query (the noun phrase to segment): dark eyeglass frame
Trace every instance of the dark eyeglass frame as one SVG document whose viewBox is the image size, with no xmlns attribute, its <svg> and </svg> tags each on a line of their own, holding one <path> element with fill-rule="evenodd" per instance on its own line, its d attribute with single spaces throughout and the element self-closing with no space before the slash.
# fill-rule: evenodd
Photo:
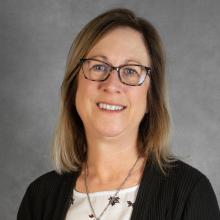
<svg viewBox="0 0 220 220">
<path fill-rule="evenodd" d="M 85 74 L 83 69 L 82 67 L 83 73 L 85 78 L 91 81 L 95 81 L 99 82 L 107 80 L 113 70 L 116 70 L 118 74 L 118 77 L 121 83 L 131 86 L 141 86 L 144 82 L 146 78 L 147 74 L 150 77 L 152 70 L 150 67 L 142 66 L 144 65 L 134 64 L 127 64 L 121 65 L 117 67 L 110 64 L 104 61 L 96 59 L 90 58 L 82 58 L 80 59 L 80 63 L 82 66 L 84 62 L 87 61 L 97 61 L 105 64 L 110 67 L 110 71 L 109 72 L 104 79 L 100 80 L 93 80 L 88 78 Z M 123 81 L 122 80 L 120 74 L 120 69 L 126 66 L 137 66 L 141 67 L 146 70 L 146 74 L 144 78 L 143 82 L 140 83 L 136 85 L 129 84 Z"/>
</svg>

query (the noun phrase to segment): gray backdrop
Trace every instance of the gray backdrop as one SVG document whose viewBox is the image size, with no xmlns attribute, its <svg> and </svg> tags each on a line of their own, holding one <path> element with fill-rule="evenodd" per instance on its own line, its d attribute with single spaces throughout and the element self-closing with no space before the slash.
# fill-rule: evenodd
<svg viewBox="0 0 220 220">
<path fill-rule="evenodd" d="M 211 1 L 201 0 L 150 0 L 146 1 L 140 0 L 114 0 L 110 1 L 92 0 L 79 1 L 73 0 L 21 0 L 17 1 L 2 0 L 0 4 L 1 43 L 0 109 L 1 120 L 0 127 L 0 170 L 1 174 L 0 187 L 0 219 L 9 220 L 15 219 L 18 207 L 26 188 L 30 182 L 40 175 L 52 169 L 50 162 L 50 147 L 53 130 L 56 122 L 59 107 L 59 88 L 64 74 L 65 62 L 69 47 L 76 34 L 90 19 L 107 9 L 120 6 L 133 9 L 140 15 L 148 19 L 159 29 L 166 48 L 167 56 L 167 64 L 168 84 L 173 121 L 173 149 L 174 153 L 207 175 L 211 182 L 220 203 L 220 178 L 219 174 L 220 160 L 220 150 L 219 146 L 220 140 L 220 116 L 219 112 L 220 102 L 220 23 L 220 1 L 216 0 Z"/>
</svg>

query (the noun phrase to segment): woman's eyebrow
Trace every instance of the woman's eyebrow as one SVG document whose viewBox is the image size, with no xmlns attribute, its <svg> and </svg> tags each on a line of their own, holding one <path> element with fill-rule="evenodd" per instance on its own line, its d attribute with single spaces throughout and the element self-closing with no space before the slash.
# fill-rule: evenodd
<svg viewBox="0 0 220 220">
<path fill-rule="evenodd" d="M 129 63 L 135 63 L 140 65 L 144 65 L 142 63 L 134 59 L 128 58 L 130 59 L 126 59 L 123 63 L 125 63 L 120 65 L 123 65 Z M 94 56 L 89 57 L 91 58 L 100 59 L 100 58 L 105 61 L 109 63 L 110 63 L 110 62 L 107 56 L 103 55 L 96 55 Z"/>
<path fill-rule="evenodd" d="M 102 55 L 97 55 L 89 57 L 90 58 L 100 59 L 100 58 L 104 60 L 104 61 L 108 61 L 108 58 L 106 56 Z"/>
</svg>

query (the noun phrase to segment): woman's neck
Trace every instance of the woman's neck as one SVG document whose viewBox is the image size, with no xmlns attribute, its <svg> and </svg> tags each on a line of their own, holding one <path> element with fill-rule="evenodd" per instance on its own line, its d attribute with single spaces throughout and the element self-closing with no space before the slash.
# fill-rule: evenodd
<svg viewBox="0 0 220 220">
<path fill-rule="evenodd" d="M 92 170 L 98 175 L 100 176 L 104 175 L 108 176 L 108 174 L 114 173 L 118 171 L 123 170 L 129 167 L 137 158 L 138 157 L 137 138 L 133 138 L 129 137 L 127 139 L 123 138 L 124 139 L 109 137 L 111 138 L 94 138 L 94 136 L 91 138 L 87 137 L 88 148 L 87 163 L 88 167 Z"/>
<path fill-rule="evenodd" d="M 131 132 L 128 136 L 128 133 L 126 136 L 120 135 L 117 137 L 100 137 L 93 133 L 86 134 L 87 144 L 87 160 L 83 167 L 82 171 L 76 185 L 76 189 L 82 192 L 85 192 L 84 181 L 86 175 L 87 177 L 89 189 L 90 192 L 110 190 L 113 190 L 119 187 L 126 177 L 134 164 L 135 166 L 131 174 L 126 182 L 123 187 L 124 188 L 130 187 L 138 184 L 143 171 L 146 158 L 139 155 L 138 150 L 138 146 L 137 133 Z M 139 158 L 136 164 L 135 165 L 137 158 Z"/>
<path fill-rule="evenodd" d="M 89 159 L 87 164 L 85 164 L 81 174 L 77 185 L 77 189 L 82 192 L 85 192 L 85 188 L 84 181 L 86 175 L 87 180 L 90 192 L 105 191 L 114 190 L 118 188 L 127 177 L 127 179 L 121 188 L 126 188 L 134 186 L 140 183 L 140 181 L 144 168 L 146 158 L 132 155 L 131 154 L 129 158 L 125 153 L 122 153 L 121 156 L 117 155 L 113 158 L 109 157 L 107 161 L 104 158 L 102 159 L 93 160 Z"/>
<path fill-rule="evenodd" d="M 135 152 L 131 154 L 127 154 L 127 152 L 123 151 L 119 152 L 116 152 L 111 154 L 107 154 L 103 155 L 104 154 L 98 154 L 97 152 L 96 156 L 94 151 L 91 156 L 89 153 L 87 165 L 88 169 L 88 174 L 90 177 L 94 177 L 98 178 L 100 182 L 107 182 L 111 179 L 116 179 L 122 175 L 127 173 L 129 169 L 130 169 L 137 159 L 139 155 Z"/>
</svg>

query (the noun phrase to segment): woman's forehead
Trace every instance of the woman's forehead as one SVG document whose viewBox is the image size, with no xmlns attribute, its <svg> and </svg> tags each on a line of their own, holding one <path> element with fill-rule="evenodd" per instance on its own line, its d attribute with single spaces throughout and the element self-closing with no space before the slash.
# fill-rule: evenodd
<svg viewBox="0 0 220 220">
<path fill-rule="evenodd" d="M 139 62 L 146 65 L 150 63 L 150 59 L 149 55 L 148 50 L 144 41 L 141 33 L 129 27 L 119 27 L 109 31 L 101 37 L 99 41 L 95 44 L 89 52 L 88 51 L 87 57 L 96 57 L 98 56 L 102 58 L 107 61 L 114 61 L 118 60 L 129 61 L 131 60 Z"/>
</svg>

